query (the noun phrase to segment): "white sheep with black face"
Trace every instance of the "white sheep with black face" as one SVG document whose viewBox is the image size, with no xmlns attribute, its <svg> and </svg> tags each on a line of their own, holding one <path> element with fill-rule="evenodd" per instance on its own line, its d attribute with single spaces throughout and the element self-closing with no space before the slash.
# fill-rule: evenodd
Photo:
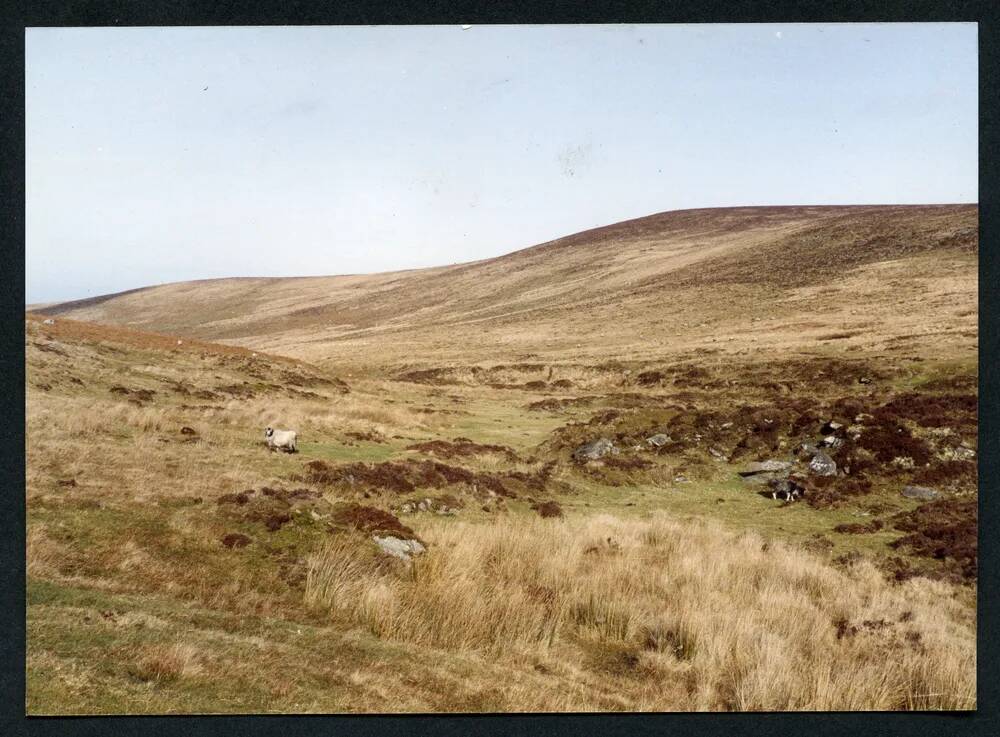
<svg viewBox="0 0 1000 737">
<path fill-rule="evenodd" d="M 279 450 L 290 453 L 297 453 L 297 433 L 292 430 L 284 430 L 267 427 L 264 434 L 265 438 L 265 443 L 270 450 Z"/>
</svg>

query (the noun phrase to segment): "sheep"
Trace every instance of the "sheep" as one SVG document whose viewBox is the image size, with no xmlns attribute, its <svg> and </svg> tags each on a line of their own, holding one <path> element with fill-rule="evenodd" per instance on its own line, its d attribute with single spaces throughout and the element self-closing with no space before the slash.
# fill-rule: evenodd
<svg viewBox="0 0 1000 737">
<path fill-rule="evenodd" d="M 784 498 L 788 503 L 794 501 L 802 497 L 805 491 L 805 487 L 795 479 L 772 479 L 768 484 L 771 490 L 771 497 L 776 500 L 780 497 Z"/>
<path fill-rule="evenodd" d="M 276 430 L 268 426 L 265 430 L 265 443 L 270 450 L 280 450 L 290 453 L 297 453 L 297 433 L 292 430 Z"/>
</svg>

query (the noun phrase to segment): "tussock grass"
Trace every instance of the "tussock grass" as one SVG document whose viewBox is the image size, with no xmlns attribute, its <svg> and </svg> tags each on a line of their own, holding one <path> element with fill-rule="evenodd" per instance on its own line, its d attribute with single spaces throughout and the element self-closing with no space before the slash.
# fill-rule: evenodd
<svg viewBox="0 0 1000 737">
<path fill-rule="evenodd" d="M 381 555 L 368 537 L 306 515 L 275 531 L 216 500 L 226 492 L 309 484 L 301 476 L 307 462 L 415 461 L 414 441 L 467 439 L 514 448 L 518 458 L 487 452 L 448 461 L 477 473 L 535 472 L 552 456 L 542 444 L 563 422 L 588 419 L 591 408 L 571 416 L 522 411 L 526 401 L 557 392 L 385 382 L 357 369 L 347 396 L 314 385 L 321 397 L 282 392 L 279 369 L 212 353 L 115 342 L 74 342 L 53 332 L 60 354 L 37 348 L 41 326 L 29 320 L 27 428 L 29 619 L 29 709 L 34 713 L 205 711 L 554 711 L 731 709 L 935 709 L 975 707 L 974 590 L 918 579 L 892 586 L 869 564 L 838 570 L 812 555 L 769 539 L 799 539 L 857 519 L 846 511 L 764 507 L 739 481 L 698 482 L 697 455 L 673 458 L 660 477 L 612 462 L 590 475 L 567 462 L 558 464 L 545 491 L 529 495 L 556 499 L 567 512 L 564 519 L 539 519 L 525 491 L 496 523 L 471 493 L 451 489 L 466 502 L 456 519 L 419 514 L 406 518 L 430 549 L 410 567 Z M 580 395 L 588 381 L 618 384 L 631 364 L 604 362 L 623 353 L 594 340 L 599 357 L 517 358 L 546 365 L 546 381 L 569 378 Z M 678 403 L 715 406 L 764 394 L 764 388 L 735 387 L 676 391 Z M 260 432 L 268 424 L 299 429 L 303 453 L 294 456 L 266 452 Z M 384 490 L 327 489 L 329 500 L 392 508 L 406 497 Z M 886 553 L 891 531 L 841 538 L 838 545 Z M 655 509 L 720 518 L 737 531 L 643 513 Z M 721 378 L 746 380 L 744 367 L 719 355 L 711 360 Z M 537 369 L 502 368 L 511 384 L 540 378 Z M 665 385 L 641 388 L 654 406 L 675 390 Z M 207 398 L 196 392 L 246 384 L 255 395 L 220 392 Z M 155 393 L 148 402 L 110 389 L 117 385 Z M 228 549 L 221 539 L 243 532 L 253 543 Z M 674 487 L 670 470 L 697 481 Z M 390 372 L 392 361 L 379 355 L 377 372 Z M 768 539 L 739 533 L 748 528 L 768 531 Z M 599 514 L 619 509 L 628 521 Z"/>
<path fill-rule="evenodd" d="M 197 661 L 195 648 L 187 644 L 178 643 L 173 645 L 147 645 L 138 653 L 128 668 L 130 675 L 142 681 L 165 682 L 198 675 L 202 670 Z"/>
<path fill-rule="evenodd" d="M 975 706 L 975 615 L 951 599 L 945 584 L 918 579 L 893 587 L 867 562 L 839 571 L 802 550 L 779 543 L 766 544 L 755 534 L 734 535 L 711 523 L 680 523 L 660 515 L 647 520 L 623 520 L 601 514 L 584 520 L 504 519 L 490 525 L 430 523 L 419 530 L 432 548 L 410 568 L 389 569 L 375 558 L 362 558 L 344 542 L 333 544 L 310 560 L 305 592 L 306 603 L 362 625 L 380 638 L 453 651 L 479 651 L 492 657 L 559 656 L 577 668 L 595 662 L 615 673 L 653 674 L 641 688 L 624 686 L 635 707 L 662 710 L 826 710 L 969 709 Z M 677 678 L 688 686 L 677 691 Z"/>
</svg>

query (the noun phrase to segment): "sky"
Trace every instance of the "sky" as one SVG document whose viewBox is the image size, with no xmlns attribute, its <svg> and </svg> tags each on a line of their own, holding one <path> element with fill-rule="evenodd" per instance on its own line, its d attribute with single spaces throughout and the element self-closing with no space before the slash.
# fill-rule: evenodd
<svg viewBox="0 0 1000 737">
<path fill-rule="evenodd" d="M 116 28 L 26 29 L 26 291 L 28 304 L 78 298 L 174 281 L 235 276 L 287 276 L 365 273 L 479 260 L 612 222 L 674 209 L 743 205 L 977 202 L 978 77 L 976 24 L 907 24 Z"/>
</svg>

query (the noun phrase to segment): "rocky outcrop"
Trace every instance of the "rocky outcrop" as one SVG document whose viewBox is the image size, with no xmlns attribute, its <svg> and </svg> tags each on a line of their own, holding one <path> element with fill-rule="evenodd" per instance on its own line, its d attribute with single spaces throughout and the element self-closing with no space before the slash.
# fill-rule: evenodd
<svg viewBox="0 0 1000 737">
<path fill-rule="evenodd" d="M 578 447 L 574 450 L 572 455 L 573 459 L 579 462 L 583 462 L 600 459 L 609 454 L 617 452 L 613 442 L 607 438 L 601 438 Z"/>
</svg>

